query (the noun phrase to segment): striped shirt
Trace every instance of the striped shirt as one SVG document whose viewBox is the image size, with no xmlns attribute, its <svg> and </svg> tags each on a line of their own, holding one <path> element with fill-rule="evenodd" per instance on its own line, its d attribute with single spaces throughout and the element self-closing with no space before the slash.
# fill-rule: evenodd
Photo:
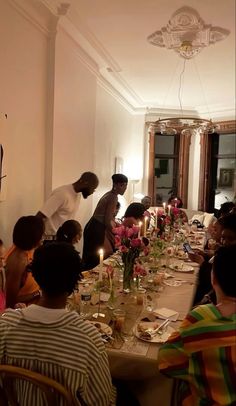
<svg viewBox="0 0 236 406">
<path fill-rule="evenodd" d="M 113 393 L 107 355 L 104 344 L 96 328 L 88 322 L 84 321 L 74 312 L 68 312 L 63 309 L 46 309 L 36 305 L 32 305 L 25 309 L 15 310 L 9 309 L 4 312 L 0 318 L 0 363 L 18 366 L 40 373 L 58 381 L 70 391 L 76 400 L 78 391 L 87 406 L 106 406 L 112 404 Z M 41 406 L 45 404 L 40 393 L 32 389 L 31 384 L 21 382 L 19 391 L 24 394 L 21 400 L 21 406 Z M 59 404 L 63 405 L 62 399 Z M 81 405 L 77 399 L 77 404 Z"/>
<path fill-rule="evenodd" d="M 187 406 L 230 406 L 236 405 L 236 313 L 229 317 L 223 317 L 216 307 L 211 304 L 200 306 L 191 311 L 183 322 L 178 332 L 174 332 L 166 343 L 160 348 L 159 355 L 159 368 L 161 372 L 173 378 L 177 378 L 184 381 L 181 386 L 185 393 L 182 393 L 182 405 Z"/>
</svg>

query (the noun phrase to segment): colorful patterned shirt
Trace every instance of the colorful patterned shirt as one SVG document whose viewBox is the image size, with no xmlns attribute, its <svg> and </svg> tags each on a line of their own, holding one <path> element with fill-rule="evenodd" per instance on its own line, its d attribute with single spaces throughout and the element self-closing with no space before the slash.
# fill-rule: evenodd
<svg viewBox="0 0 236 406">
<path fill-rule="evenodd" d="M 163 373 L 173 378 L 177 378 L 184 381 L 182 387 L 185 391 L 182 398 L 182 405 L 187 406 L 236 406 L 236 313 L 229 317 L 223 317 L 217 308 L 211 304 L 200 306 L 191 311 L 183 322 L 178 332 L 174 332 L 166 343 L 160 348 L 159 355 L 159 370 Z"/>
</svg>

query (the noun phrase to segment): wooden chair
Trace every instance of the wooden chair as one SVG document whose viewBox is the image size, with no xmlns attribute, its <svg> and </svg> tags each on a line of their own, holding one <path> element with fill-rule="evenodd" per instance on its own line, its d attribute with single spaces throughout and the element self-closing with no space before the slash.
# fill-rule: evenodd
<svg viewBox="0 0 236 406">
<path fill-rule="evenodd" d="M 27 381 L 37 388 L 43 393 L 47 403 L 44 405 L 53 406 L 57 405 L 56 399 L 60 398 L 64 400 L 64 405 L 69 406 L 75 406 L 75 402 L 72 396 L 68 390 L 62 385 L 56 381 L 50 378 L 39 373 L 28 370 L 27 369 L 10 365 L 0 365 L 0 379 L 2 383 L 2 389 L 0 386 L 0 406 L 10 405 L 11 406 L 20 406 L 21 403 L 17 401 L 17 393 L 15 388 L 15 384 L 16 380 Z"/>
</svg>

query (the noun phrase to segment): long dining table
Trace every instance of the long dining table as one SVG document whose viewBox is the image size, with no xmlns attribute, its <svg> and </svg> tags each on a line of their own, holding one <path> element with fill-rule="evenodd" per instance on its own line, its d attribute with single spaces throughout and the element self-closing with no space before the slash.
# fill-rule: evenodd
<svg viewBox="0 0 236 406">
<path fill-rule="evenodd" d="M 145 304 L 142 306 L 137 305 L 135 290 L 132 294 L 123 293 L 121 288 L 117 287 L 116 294 L 115 308 L 123 309 L 126 313 L 125 322 L 125 338 L 120 340 L 115 335 L 115 339 L 107 344 L 107 349 L 112 377 L 124 381 L 129 388 L 138 400 L 141 406 L 169 406 L 171 403 L 171 398 L 173 381 L 159 373 L 157 360 L 159 348 L 162 344 L 141 341 L 137 336 L 135 328 L 140 320 L 156 320 L 161 323 L 155 313 L 155 309 L 165 308 L 175 310 L 178 314 L 177 321 L 172 321 L 170 325 L 173 329 L 177 329 L 191 307 L 194 293 L 196 288 L 198 269 L 198 264 L 194 263 L 183 262 L 182 258 L 171 258 L 170 265 L 172 270 L 165 268 L 160 268 L 160 271 L 165 271 L 171 278 L 165 279 L 158 291 L 150 289 L 146 285 L 146 296 L 151 297 L 153 311 L 146 311 Z M 102 303 L 101 310 L 105 316 L 104 318 L 99 318 L 98 321 L 111 325 L 112 319 L 112 310 L 107 309 L 107 303 Z M 193 269 L 189 272 L 182 272 L 183 263 Z M 177 281 L 175 286 L 167 281 Z"/>
</svg>

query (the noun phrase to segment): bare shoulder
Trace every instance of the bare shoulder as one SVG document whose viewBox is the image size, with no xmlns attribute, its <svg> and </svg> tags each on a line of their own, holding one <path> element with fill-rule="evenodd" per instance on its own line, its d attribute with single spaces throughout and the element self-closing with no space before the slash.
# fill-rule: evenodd
<svg viewBox="0 0 236 406">
<path fill-rule="evenodd" d="M 19 269 L 17 270 L 21 269 L 24 270 L 28 263 L 28 261 L 26 253 L 24 251 L 15 249 L 11 254 L 10 254 L 6 261 L 6 268 L 10 270 Z"/>
</svg>

